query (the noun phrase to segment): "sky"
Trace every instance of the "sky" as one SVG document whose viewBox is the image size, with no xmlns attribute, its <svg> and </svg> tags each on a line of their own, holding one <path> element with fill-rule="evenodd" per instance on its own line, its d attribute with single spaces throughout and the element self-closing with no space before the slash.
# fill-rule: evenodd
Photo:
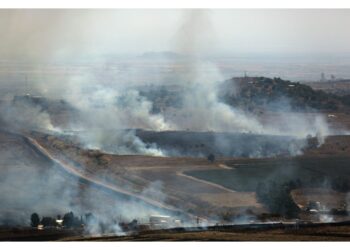
<svg viewBox="0 0 350 250">
<path fill-rule="evenodd" d="M 189 52 L 183 48 L 190 45 L 199 50 L 204 55 L 228 55 L 232 56 L 245 54 L 260 55 L 300 55 L 319 54 L 323 55 L 334 54 L 350 54 L 350 31 L 348 27 L 350 23 L 350 10 L 346 9 L 276 9 L 272 10 L 264 9 L 215 9 L 209 10 L 153 9 L 63 10 L 11 10 L 1 9 L 0 14 L 0 30 L 2 35 L 0 42 L 0 56 L 4 58 L 45 59 L 87 56 L 131 54 L 140 54 L 150 51 L 162 51 Z"/>
</svg>

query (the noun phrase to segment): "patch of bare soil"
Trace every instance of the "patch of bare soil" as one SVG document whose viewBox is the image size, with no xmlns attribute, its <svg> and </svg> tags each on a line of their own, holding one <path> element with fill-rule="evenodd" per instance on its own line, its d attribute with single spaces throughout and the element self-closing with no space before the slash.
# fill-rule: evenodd
<svg viewBox="0 0 350 250">
<path fill-rule="evenodd" d="M 304 208 L 307 206 L 310 201 L 318 201 L 328 209 L 333 208 L 340 208 L 346 203 L 347 195 L 346 193 L 339 192 L 332 190 L 329 188 L 299 188 L 301 189 L 296 189 L 291 192 L 293 198 L 295 202 L 299 205 Z"/>
</svg>

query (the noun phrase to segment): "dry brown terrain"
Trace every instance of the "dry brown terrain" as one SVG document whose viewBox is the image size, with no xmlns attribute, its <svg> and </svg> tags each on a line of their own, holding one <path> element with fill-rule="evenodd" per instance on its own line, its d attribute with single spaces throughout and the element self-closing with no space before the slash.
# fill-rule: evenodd
<svg viewBox="0 0 350 250">
<path fill-rule="evenodd" d="M 161 157 L 126 155 L 122 156 L 107 154 L 92 150 L 88 151 L 80 149 L 71 144 L 67 140 L 41 134 L 35 134 L 34 136 L 42 146 L 59 157 L 66 157 L 72 160 L 80 166 L 84 166 L 84 171 L 95 178 L 131 192 L 136 195 L 141 195 L 158 202 L 162 202 L 186 212 L 204 217 L 217 216 L 228 211 L 232 213 L 241 213 L 248 209 L 258 213 L 267 212 L 263 205 L 257 202 L 254 191 L 238 191 L 219 184 L 190 176 L 186 172 L 200 171 L 231 170 L 237 162 L 242 169 L 242 159 L 219 159 L 212 163 L 206 159 L 185 157 Z M 320 148 L 307 150 L 304 157 L 329 157 L 348 156 L 350 148 L 350 136 L 334 136 L 326 139 L 325 143 Z M 304 200 L 303 203 L 307 203 L 312 198 L 318 199 L 316 194 L 312 196 L 305 196 L 303 192 L 296 192 L 294 196 L 296 200 Z M 256 164 L 256 159 L 243 159 L 248 168 L 251 163 Z M 156 183 L 156 191 L 143 191 Z M 264 164 L 270 162 L 275 163 L 275 159 L 266 159 Z M 319 200 L 324 193 L 320 191 Z M 346 197 L 342 194 L 342 203 Z"/>
<path fill-rule="evenodd" d="M 346 202 L 347 197 L 347 194 L 324 188 L 305 188 L 301 189 L 297 189 L 292 191 L 292 196 L 293 196 L 296 203 L 302 207 L 306 207 L 309 200 L 310 201 L 318 201 L 322 204 L 323 204 L 327 207 L 333 208 L 340 207 Z"/>
<path fill-rule="evenodd" d="M 314 120 L 315 116 L 322 114 L 331 129 L 338 131 L 342 135 L 346 130 L 350 130 L 350 111 L 330 111 L 326 113 L 314 112 L 306 112 L 302 113 L 305 119 L 310 121 Z M 288 119 L 285 119 L 286 115 L 297 115 L 301 113 L 288 112 L 290 113 L 284 113 L 267 111 L 263 113 L 258 115 L 258 119 L 264 124 L 270 124 L 272 120 L 276 124 L 274 125 L 281 127 L 281 128 L 290 122 Z"/>
<path fill-rule="evenodd" d="M 214 163 L 202 158 L 178 157 L 160 157 L 105 154 L 95 150 L 85 150 L 63 137 L 50 136 L 39 133 L 30 133 L 34 140 L 57 159 L 73 167 L 73 173 L 81 173 L 106 186 L 110 186 L 112 190 L 127 190 L 131 195 L 140 196 L 181 210 L 186 213 L 212 219 L 216 215 L 216 221 L 221 221 L 221 215 L 227 212 L 239 214 L 249 210 L 256 214 L 267 213 L 266 208 L 256 200 L 255 191 L 239 191 L 220 184 L 186 174 L 190 171 L 213 171 L 217 170 L 230 171 L 237 166 L 241 168 L 261 161 L 265 164 L 269 162 L 274 163 L 282 159 L 217 159 Z M 90 240 L 348 240 L 349 235 L 346 227 L 336 228 L 324 229 L 313 231 L 304 230 L 295 232 L 278 229 L 250 232 L 224 232 L 220 231 L 202 232 L 177 232 L 144 233 L 135 238 L 130 236 L 119 238 L 94 238 Z M 20 136 L 16 136 L 10 133 L 2 132 L 0 135 L 2 155 L 7 156 L 2 158 L 2 168 L 15 166 L 22 167 L 22 162 L 37 167 L 39 171 L 52 166 L 41 155 Z M 317 200 L 331 207 L 338 207 L 346 201 L 348 194 L 316 188 L 295 190 L 291 193 L 295 202 L 304 207 L 311 200 Z M 321 162 L 323 157 L 349 157 L 350 147 L 350 136 L 332 136 L 327 138 L 325 144 L 318 148 L 306 150 L 304 157 L 320 157 Z M 100 206 L 113 208 L 116 201 L 120 201 L 120 196 L 97 189 L 88 192 L 93 192 L 94 196 L 100 200 Z M 77 205 L 86 203 L 86 208 L 90 205 L 88 200 L 83 200 L 87 182 L 75 181 L 65 183 L 69 189 L 70 184 L 78 185 L 81 193 L 82 200 L 76 200 Z M 56 168 L 57 173 L 66 180 L 75 180 L 73 175 Z M 344 173 L 348 173 L 348 169 L 344 169 Z M 91 206 L 92 210 L 98 208 Z M 312 217 L 305 216 L 307 220 Z"/>
<path fill-rule="evenodd" d="M 91 152 L 87 154 L 82 151 L 78 151 L 72 146 L 64 144 L 64 141 L 50 137 L 51 143 L 43 137 L 37 136 L 38 142 L 50 151 L 57 155 L 66 156 L 85 167 L 85 172 L 97 179 L 105 181 L 117 187 L 129 190 L 135 194 L 147 196 L 151 199 L 171 205 L 189 213 L 205 217 L 214 213 L 220 213 L 220 210 L 249 208 L 259 210 L 263 209 L 261 205 L 257 203 L 254 192 L 236 192 L 216 184 L 193 178 L 183 173 L 185 171 L 196 170 L 220 169 L 225 168 L 224 161 L 219 161 L 212 163 L 205 159 L 197 158 L 175 157 L 159 157 L 127 155 L 123 156 L 103 154 L 99 156 L 100 160 L 96 163 L 95 154 Z M 157 192 L 150 192 L 144 193 L 145 188 L 152 187 L 155 183 L 159 184 L 160 191 L 162 195 L 159 196 Z M 56 145 L 60 145 L 58 149 Z"/>
<path fill-rule="evenodd" d="M 335 226 L 327 225 L 318 227 L 313 227 L 299 228 L 289 227 L 273 229 L 256 229 L 252 228 L 246 229 L 229 229 L 219 228 L 215 230 L 183 231 L 172 231 L 168 230 L 143 232 L 136 235 L 116 237 L 115 236 L 95 237 L 68 237 L 62 240 L 71 241 L 149 241 L 350 241 L 350 226 L 348 225 Z"/>
<path fill-rule="evenodd" d="M 106 241 L 197 241 L 350 241 L 350 226 L 345 223 L 342 225 L 336 225 L 332 224 L 314 225 L 312 224 L 304 226 L 284 225 L 272 227 L 268 227 L 261 228 L 253 226 L 251 227 L 239 226 L 235 228 L 230 226 L 220 226 L 209 228 L 189 228 L 186 230 L 181 228 L 166 230 L 162 230 L 144 231 L 136 233 L 131 233 L 125 236 L 106 235 L 100 236 L 83 235 L 80 229 L 72 230 L 58 230 L 56 229 L 38 230 L 30 228 L 22 228 L 0 229 L 0 240 L 5 241 Z"/>
<path fill-rule="evenodd" d="M 16 225 L 29 226 L 31 213 L 36 212 L 41 216 L 50 216 L 54 217 L 58 214 L 62 215 L 72 210 L 80 217 L 89 212 L 98 215 L 105 213 L 111 218 L 120 218 L 122 209 L 134 209 L 138 207 L 139 203 L 131 200 L 121 193 L 101 187 L 95 186 L 73 174 L 71 174 L 52 162 L 51 160 L 45 157 L 22 136 L 2 131 L 0 133 L 0 150 L 1 158 L 0 162 L 1 178 L 1 192 L 2 204 L 0 208 L 0 221 L 4 224 L 10 223 L 11 226 Z M 128 221 L 133 218 L 124 218 Z"/>
</svg>

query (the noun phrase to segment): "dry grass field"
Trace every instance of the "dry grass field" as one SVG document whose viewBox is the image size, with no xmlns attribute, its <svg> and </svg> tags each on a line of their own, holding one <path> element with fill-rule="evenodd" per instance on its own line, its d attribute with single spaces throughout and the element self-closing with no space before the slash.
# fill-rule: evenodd
<svg viewBox="0 0 350 250">
<path fill-rule="evenodd" d="M 350 226 L 348 225 L 335 226 L 331 225 L 324 225 L 315 227 L 295 228 L 286 227 L 271 229 L 258 229 L 254 228 L 242 229 L 227 229 L 218 227 L 216 230 L 200 230 L 189 231 L 170 230 L 142 232 L 136 235 L 117 237 L 113 236 L 99 237 L 68 237 L 61 240 L 70 241 L 147 241 L 346 241 L 350 240 Z"/>
<path fill-rule="evenodd" d="M 88 151 L 80 149 L 63 138 L 58 138 L 41 134 L 35 134 L 37 140 L 50 151 L 73 160 L 78 167 L 84 166 L 86 172 L 93 177 L 133 192 L 170 205 L 186 212 L 208 218 L 213 217 L 217 218 L 226 212 L 239 214 L 249 209 L 257 214 L 266 212 L 265 207 L 256 200 L 255 191 L 258 182 L 273 179 L 300 179 L 304 181 L 322 181 L 324 177 L 335 176 L 340 171 L 347 176 L 350 172 L 348 153 L 350 142 L 350 136 L 337 136 L 327 138 L 326 143 L 319 148 L 306 151 L 304 156 L 293 158 L 247 159 L 224 158 L 211 162 L 204 158 L 178 157 L 159 157 L 126 155 L 122 156 L 107 154 L 92 150 Z M 317 198 L 317 193 L 313 197 L 303 196 L 302 192 L 296 192 L 296 199 L 306 199 Z M 347 196 L 342 195 L 342 203 Z"/>
<path fill-rule="evenodd" d="M 327 138 L 325 144 L 318 148 L 306 151 L 304 156 L 293 158 L 250 159 L 244 158 L 218 158 L 213 163 L 204 158 L 178 157 L 161 157 L 105 154 L 99 151 L 83 149 L 66 138 L 34 132 L 30 134 L 38 143 L 58 158 L 70 163 L 79 171 L 83 171 L 86 176 L 113 186 L 181 210 L 186 213 L 206 218 L 211 222 L 221 222 L 225 213 L 240 215 L 248 212 L 257 216 L 264 213 L 268 213 L 267 209 L 257 201 L 255 193 L 256 184 L 260 181 L 270 178 L 290 177 L 304 179 L 335 175 L 340 171 L 346 178 L 350 173 L 348 151 L 350 143 L 350 136 L 335 136 Z M 41 171 L 48 169 L 62 181 L 67 189 L 78 189 L 80 194 L 71 201 L 93 211 L 101 211 L 101 209 L 115 209 L 117 216 L 118 212 L 116 205 L 127 201 L 132 197 L 119 196 L 115 193 L 109 193 L 97 188 L 93 188 L 87 183 L 57 167 L 53 167 L 51 162 L 44 158 L 20 136 L 2 132 L 0 136 L 1 141 L 2 167 L 18 168 L 18 171 L 27 171 L 21 163 Z M 295 232 L 279 229 L 267 230 L 256 232 L 224 232 L 220 231 L 202 232 L 176 232 L 143 233 L 136 237 L 128 236 L 120 238 L 93 238 L 89 240 L 348 240 L 347 227 L 334 228 L 330 230 L 322 229 L 310 232 L 306 230 Z M 317 200 L 330 207 L 338 207 L 348 199 L 347 194 L 326 189 L 314 187 L 306 189 L 297 189 L 292 192 L 292 197 L 297 204 L 305 207 L 310 200 Z M 43 236 L 43 239 L 59 239 L 63 238 L 54 232 L 52 236 Z M 92 204 L 88 201 L 91 195 L 99 201 Z M 29 198 L 39 194 L 37 192 L 29 191 Z M 41 184 L 41 190 L 45 190 L 45 180 Z M 41 205 L 31 207 L 35 211 Z M 310 215 L 302 218 L 310 221 Z M 57 191 L 58 198 L 61 193 Z M 26 180 L 23 184 L 25 189 Z"/>
</svg>

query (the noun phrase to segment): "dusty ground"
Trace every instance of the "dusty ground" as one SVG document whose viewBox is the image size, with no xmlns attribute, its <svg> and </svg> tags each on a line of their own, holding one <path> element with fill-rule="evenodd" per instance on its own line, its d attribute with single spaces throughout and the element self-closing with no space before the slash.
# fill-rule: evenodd
<svg viewBox="0 0 350 250">
<path fill-rule="evenodd" d="M 111 237 L 68 237 L 62 240 L 99 241 L 350 241 L 350 226 L 346 225 L 342 226 L 329 226 L 325 225 L 325 226 L 305 228 L 290 228 L 268 229 L 231 229 L 227 230 L 221 229 L 209 231 L 203 230 L 195 232 L 191 231 L 183 232 L 160 231 L 150 232 L 144 232 L 133 236 Z"/>
<path fill-rule="evenodd" d="M 322 115 L 328 124 L 330 128 L 336 132 L 342 131 L 342 133 L 347 130 L 350 130 L 350 110 L 345 110 L 343 111 L 332 111 L 324 113 L 316 112 L 306 112 L 302 113 L 304 119 L 311 121 L 317 116 Z M 285 117 L 296 115 L 300 115 L 300 113 L 289 112 L 287 113 L 282 113 L 268 111 L 258 115 L 258 119 L 264 124 L 270 124 L 272 120 L 275 125 L 283 129 L 290 121 Z"/>
</svg>

